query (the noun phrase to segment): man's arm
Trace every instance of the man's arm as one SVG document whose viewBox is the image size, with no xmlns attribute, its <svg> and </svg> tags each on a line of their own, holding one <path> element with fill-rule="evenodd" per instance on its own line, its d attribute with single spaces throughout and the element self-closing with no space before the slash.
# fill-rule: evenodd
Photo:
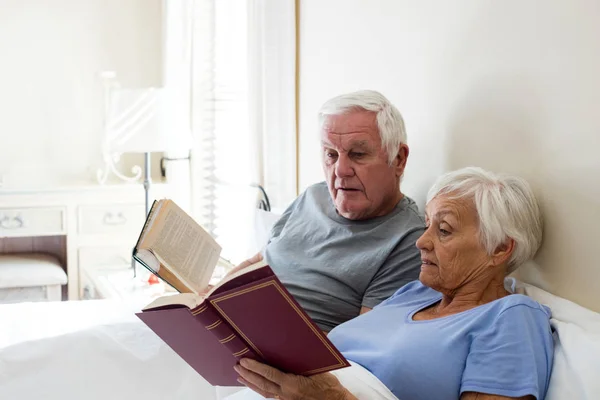
<svg viewBox="0 0 600 400">
<path fill-rule="evenodd" d="M 460 400 L 535 400 L 535 397 L 531 395 L 517 398 L 486 394 L 474 392 L 466 392 L 461 395 Z"/>
</svg>

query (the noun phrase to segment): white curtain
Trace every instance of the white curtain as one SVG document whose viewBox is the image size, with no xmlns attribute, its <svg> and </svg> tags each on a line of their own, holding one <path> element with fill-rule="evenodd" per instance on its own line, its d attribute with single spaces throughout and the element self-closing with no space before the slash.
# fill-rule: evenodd
<svg viewBox="0 0 600 400">
<path fill-rule="evenodd" d="M 192 10 L 191 53 L 191 107 L 192 127 L 195 143 L 192 153 L 192 208 L 195 218 L 209 230 L 223 247 L 223 256 L 236 263 L 246 258 L 256 249 L 252 248 L 252 226 L 257 203 L 260 193 L 253 185 L 258 184 L 265 188 L 272 206 L 280 211 L 296 196 L 295 67 L 295 0 L 194 0 Z"/>
<path fill-rule="evenodd" d="M 256 168 L 259 181 L 266 189 L 275 208 L 279 210 L 286 207 L 296 196 L 296 70 L 296 20 L 294 0 L 249 0 L 248 19 L 248 47 L 250 92 L 249 90 L 250 124 L 252 139 L 258 155 Z"/>
<path fill-rule="evenodd" d="M 177 118 L 180 122 L 179 129 L 191 130 L 191 86 L 192 14 L 193 0 L 163 0 L 163 85 L 174 94 L 171 99 L 174 104 L 171 108 L 177 112 Z M 165 152 L 164 160 L 165 175 L 170 188 L 169 197 L 177 203 L 180 207 L 188 212 L 192 212 L 190 153 L 186 150 Z"/>
</svg>

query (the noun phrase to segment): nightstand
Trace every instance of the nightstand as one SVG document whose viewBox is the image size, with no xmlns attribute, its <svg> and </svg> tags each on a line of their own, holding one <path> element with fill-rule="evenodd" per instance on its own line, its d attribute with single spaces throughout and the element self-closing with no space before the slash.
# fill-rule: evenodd
<svg viewBox="0 0 600 400">
<path fill-rule="evenodd" d="M 120 265 L 113 267 L 103 267 L 83 268 L 82 279 L 83 299 L 114 299 L 141 302 L 145 301 L 149 302 L 157 297 L 169 294 L 177 293 L 161 281 L 154 284 L 149 284 L 148 280 L 150 273 L 138 267 L 136 277 L 133 276 L 133 272 L 131 268 L 127 266 Z"/>
</svg>

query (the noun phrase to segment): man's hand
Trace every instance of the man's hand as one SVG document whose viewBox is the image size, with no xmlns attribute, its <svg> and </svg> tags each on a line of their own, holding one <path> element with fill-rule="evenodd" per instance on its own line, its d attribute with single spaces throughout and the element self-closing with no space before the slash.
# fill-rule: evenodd
<svg viewBox="0 0 600 400">
<path fill-rule="evenodd" d="M 266 398 L 272 398 L 284 400 L 356 400 L 358 399 L 343 387 L 335 376 L 329 373 L 320 374 L 308 377 L 285 373 L 262 363 L 249 359 L 242 359 L 235 369 L 240 376 L 239 382 Z"/>
</svg>

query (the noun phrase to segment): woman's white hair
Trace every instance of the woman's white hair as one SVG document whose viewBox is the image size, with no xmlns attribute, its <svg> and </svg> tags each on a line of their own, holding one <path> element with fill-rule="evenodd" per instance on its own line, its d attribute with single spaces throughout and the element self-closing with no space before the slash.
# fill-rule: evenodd
<svg viewBox="0 0 600 400">
<path fill-rule="evenodd" d="M 370 90 L 363 90 L 337 96 L 324 103 L 318 114 L 320 127 L 322 129 L 328 116 L 345 114 L 353 111 L 362 110 L 375 112 L 378 130 L 382 142 L 382 146 L 388 155 L 388 161 L 390 166 L 397 155 L 400 145 L 406 143 L 407 139 L 403 117 L 397 108 L 391 104 L 389 100 L 379 92 Z"/>
<path fill-rule="evenodd" d="M 535 256 L 541 244 L 542 238 L 543 221 L 539 206 L 530 185 L 524 179 L 514 176 L 496 174 L 477 167 L 467 167 L 446 174 L 438 178 L 427 194 L 427 203 L 437 196 L 446 195 L 456 199 L 467 198 L 474 202 L 479 221 L 479 234 L 481 242 L 490 256 L 498 246 L 506 242 L 507 238 L 512 238 L 515 243 L 513 252 L 508 262 L 507 274 L 511 273 L 521 265 Z"/>
</svg>

